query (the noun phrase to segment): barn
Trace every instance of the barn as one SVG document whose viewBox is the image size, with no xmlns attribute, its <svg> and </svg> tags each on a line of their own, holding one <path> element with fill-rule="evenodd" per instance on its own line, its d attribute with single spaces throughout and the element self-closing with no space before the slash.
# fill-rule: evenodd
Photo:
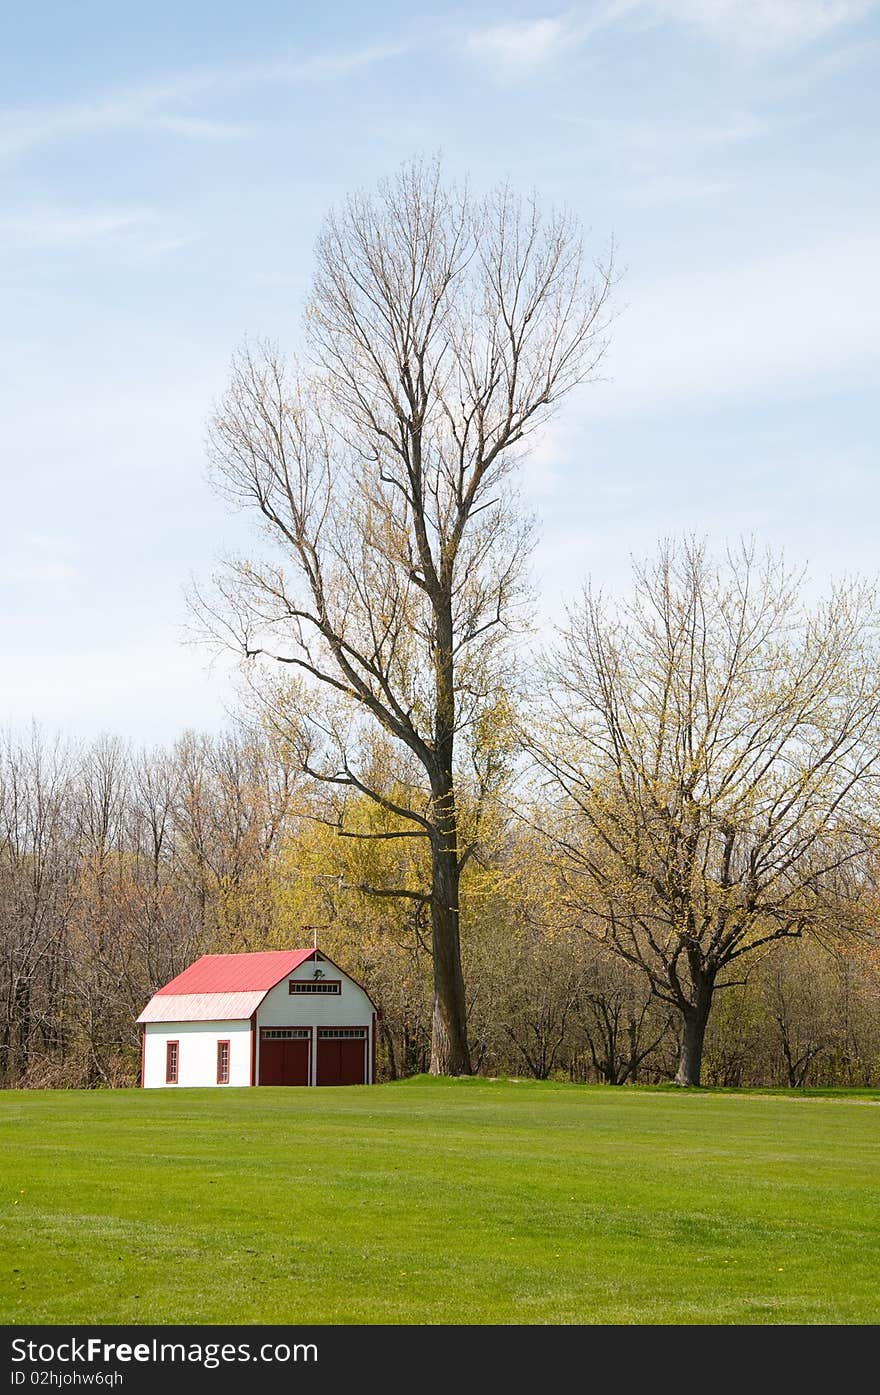
<svg viewBox="0 0 880 1395">
<path fill-rule="evenodd" d="M 363 988 L 317 948 L 297 950 L 203 956 L 156 992 L 137 1020 L 141 1026 L 142 1048 L 141 1084 L 147 1088 L 201 1086 L 299 1085 L 304 1086 L 371 1084 L 375 1079 L 377 1008 Z"/>
</svg>

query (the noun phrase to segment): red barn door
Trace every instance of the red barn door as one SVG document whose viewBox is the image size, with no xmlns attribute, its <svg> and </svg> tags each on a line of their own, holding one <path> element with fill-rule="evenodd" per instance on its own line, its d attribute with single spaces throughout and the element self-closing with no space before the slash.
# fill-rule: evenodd
<svg viewBox="0 0 880 1395">
<path fill-rule="evenodd" d="M 367 1080 L 367 1028 L 318 1028 L 317 1085 L 342 1085 L 365 1084 Z"/>
<path fill-rule="evenodd" d="M 259 1067 L 259 1085 L 306 1086 L 310 1084 L 310 1029 L 288 1028 L 263 1028 L 261 1033 Z"/>
</svg>

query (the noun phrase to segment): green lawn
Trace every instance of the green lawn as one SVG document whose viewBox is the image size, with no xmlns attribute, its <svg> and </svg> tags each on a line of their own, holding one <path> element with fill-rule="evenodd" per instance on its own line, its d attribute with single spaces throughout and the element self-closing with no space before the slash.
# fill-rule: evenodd
<svg viewBox="0 0 880 1395">
<path fill-rule="evenodd" d="M 814 1096 L 587 1087 L 507 1081 L 422 1079 L 372 1088 L 0 1093 L 0 1193 L 2 1200 L 0 1319 L 3 1323 L 875 1323 L 880 1316 L 880 1094 Z"/>
</svg>

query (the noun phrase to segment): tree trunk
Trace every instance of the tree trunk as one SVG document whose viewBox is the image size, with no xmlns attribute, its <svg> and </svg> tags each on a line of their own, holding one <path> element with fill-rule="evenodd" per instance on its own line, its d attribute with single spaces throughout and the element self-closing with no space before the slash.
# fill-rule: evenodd
<svg viewBox="0 0 880 1395">
<path fill-rule="evenodd" d="M 455 1076 L 472 1074 L 467 1037 L 466 1005 L 460 948 L 459 900 L 460 867 L 453 759 L 456 720 L 453 628 L 451 594 L 448 585 L 433 601 L 436 627 L 435 660 L 436 703 L 435 712 L 435 765 L 430 772 L 434 831 L 431 841 L 432 871 L 431 905 L 434 988 L 430 1074 Z"/>
<path fill-rule="evenodd" d="M 445 846 L 438 839 L 432 849 L 432 895 L 431 904 L 434 990 L 430 1074 L 454 1076 L 472 1074 L 467 1038 L 465 991 L 461 963 L 459 929 L 459 874 L 457 849 Z"/>
<path fill-rule="evenodd" d="M 704 1038 L 712 1002 L 715 977 L 701 974 L 692 1004 L 682 1011 L 682 1022 L 683 1028 L 678 1070 L 674 1082 L 682 1087 L 699 1086 L 700 1082 Z"/>
</svg>

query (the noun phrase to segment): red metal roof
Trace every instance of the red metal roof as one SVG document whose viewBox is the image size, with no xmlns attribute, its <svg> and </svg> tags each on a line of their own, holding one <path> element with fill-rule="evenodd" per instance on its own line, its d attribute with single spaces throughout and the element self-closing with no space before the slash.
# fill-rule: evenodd
<svg viewBox="0 0 880 1395">
<path fill-rule="evenodd" d="M 314 953 L 313 949 L 232 954 L 204 955 L 157 991 L 157 995 L 267 991 L 306 960 Z"/>
</svg>

